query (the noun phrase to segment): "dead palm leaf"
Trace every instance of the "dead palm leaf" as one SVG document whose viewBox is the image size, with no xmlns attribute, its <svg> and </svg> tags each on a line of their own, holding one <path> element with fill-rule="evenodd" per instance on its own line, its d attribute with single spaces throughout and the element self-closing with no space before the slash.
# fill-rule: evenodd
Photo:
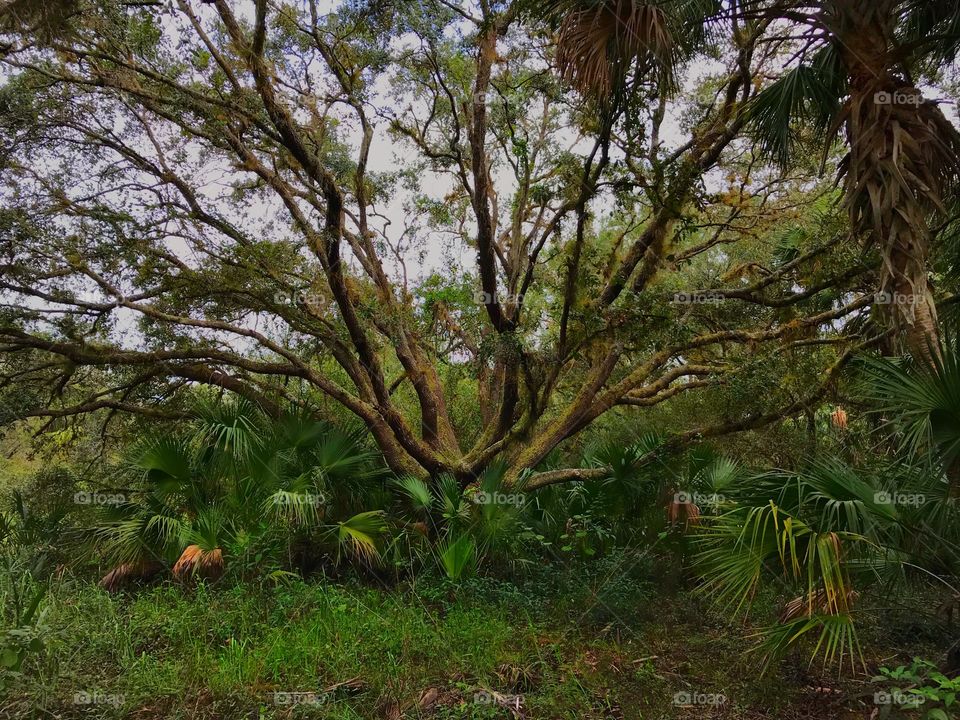
<svg viewBox="0 0 960 720">
<path fill-rule="evenodd" d="M 221 549 L 204 550 L 197 545 L 189 545 L 183 552 L 173 568 L 173 574 L 179 580 L 184 581 L 192 577 L 199 577 L 204 579 L 213 580 L 219 579 L 223 575 L 224 569 L 224 561 Z"/>
<path fill-rule="evenodd" d="M 662 8 L 639 0 L 605 0 L 590 7 L 567 14 L 560 25 L 557 37 L 557 65 L 562 77 L 585 95 L 607 98 L 616 90 L 632 67 L 637 66 L 642 70 L 667 69 L 672 66 L 675 43 L 669 27 L 669 20 Z"/>
<path fill-rule="evenodd" d="M 163 566 L 159 562 L 148 560 L 139 560 L 141 561 L 123 563 L 114 568 L 101 579 L 99 586 L 109 592 L 114 592 L 127 585 L 139 580 L 148 580 L 160 572 Z"/>
<path fill-rule="evenodd" d="M 668 520 L 671 525 L 677 525 L 681 523 L 686 527 L 693 525 L 698 525 L 700 521 L 700 509 L 694 502 L 676 497 L 667 505 L 667 512 Z"/>
</svg>

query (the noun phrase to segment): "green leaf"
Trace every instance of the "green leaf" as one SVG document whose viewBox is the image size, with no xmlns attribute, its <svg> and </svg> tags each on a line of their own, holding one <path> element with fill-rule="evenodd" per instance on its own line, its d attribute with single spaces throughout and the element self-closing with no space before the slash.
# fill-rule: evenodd
<svg viewBox="0 0 960 720">
<path fill-rule="evenodd" d="M 0 666 L 10 669 L 15 667 L 19 660 L 19 653 L 15 650 L 11 648 L 3 648 L 0 652 Z"/>
</svg>

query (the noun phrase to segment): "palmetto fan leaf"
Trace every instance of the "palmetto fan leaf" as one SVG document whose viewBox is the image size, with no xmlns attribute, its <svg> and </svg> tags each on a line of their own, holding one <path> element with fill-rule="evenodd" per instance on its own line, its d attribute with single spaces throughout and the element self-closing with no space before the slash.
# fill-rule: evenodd
<svg viewBox="0 0 960 720">
<path fill-rule="evenodd" d="M 676 88 L 675 67 L 694 50 L 702 47 L 710 23 L 706 20 L 717 11 L 719 3 L 705 0 L 688 0 L 684 2 L 657 2 L 653 0 L 548 0 L 529 4 L 535 15 L 557 27 L 557 64 L 562 76 L 585 95 L 606 99 L 622 90 L 627 75 L 634 69 L 642 75 L 654 74 L 663 89 L 671 91 Z"/>
<path fill-rule="evenodd" d="M 458 581 L 476 566 L 476 546 L 472 537 L 466 534 L 457 536 L 449 535 L 441 545 L 439 555 L 441 564 L 448 578 L 454 581 Z"/>
<path fill-rule="evenodd" d="M 472 521 L 470 530 L 476 542 L 478 555 L 498 550 L 506 550 L 522 528 L 520 520 L 522 495 L 517 493 L 522 489 L 522 482 L 509 487 L 505 486 L 506 466 L 501 463 L 492 463 L 479 478 L 478 489 L 491 502 L 479 503 L 472 506 Z M 509 496 L 509 502 L 500 502 L 505 496 Z"/>
<path fill-rule="evenodd" d="M 836 124 L 842 98 L 846 92 L 846 80 L 840 57 L 833 46 L 825 46 L 762 90 L 750 102 L 747 115 L 761 150 L 783 167 L 788 166 L 795 155 L 799 140 L 798 129 L 805 123 L 821 134 Z M 826 137 L 828 146 L 834 138 Z"/>
<path fill-rule="evenodd" d="M 284 415 L 269 424 L 269 433 L 264 445 L 270 447 L 283 447 L 298 450 L 310 451 L 319 444 L 323 443 L 333 428 L 327 423 L 318 421 L 305 413 L 293 413 Z"/>
<path fill-rule="evenodd" d="M 697 540 L 700 551 L 696 559 L 704 578 L 703 591 L 713 596 L 718 604 L 732 608 L 734 612 L 739 612 L 752 596 L 764 572 L 768 571 L 767 562 L 777 554 L 778 544 L 772 512 L 776 511 L 771 502 L 771 508 L 763 507 L 733 510 L 719 516 L 703 529 Z"/>
<path fill-rule="evenodd" d="M 356 514 L 344 521 L 337 523 L 335 530 L 339 548 L 341 552 L 349 552 L 358 558 L 369 562 L 376 559 L 379 555 L 377 544 L 380 538 L 387 530 L 386 519 L 381 511 L 370 511 Z"/>
<path fill-rule="evenodd" d="M 836 458 L 822 457 L 811 461 L 800 473 L 800 485 L 802 489 L 805 516 L 822 532 L 831 531 L 843 531 L 861 534 L 870 532 L 879 524 L 897 520 L 897 511 L 894 505 L 877 501 L 879 487 L 864 480 L 861 473 Z"/>
<path fill-rule="evenodd" d="M 423 480 L 414 476 L 403 476 L 395 481 L 396 486 L 410 501 L 415 512 L 428 515 L 434 504 L 434 496 L 428 484 Z"/>
<path fill-rule="evenodd" d="M 183 542 L 195 545 L 206 551 L 222 548 L 229 543 L 236 530 L 233 518 L 225 508 L 216 505 L 205 508 L 193 519 L 182 538 Z"/>
<path fill-rule="evenodd" d="M 331 426 L 325 426 L 322 440 L 312 446 L 312 456 L 318 467 L 331 477 L 339 477 L 357 476 L 368 477 L 375 471 L 371 464 L 377 454 L 362 446 L 362 433 L 358 431 L 347 431 Z"/>
<path fill-rule="evenodd" d="M 784 655 L 799 642 L 810 636 L 815 636 L 815 642 L 811 655 L 811 661 L 819 655 L 823 657 L 824 664 L 833 663 L 843 664 L 845 659 L 849 659 L 851 668 L 856 670 L 858 657 L 861 668 L 865 667 L 863 661 L 855 626 L 849 613 L 819 613 L 808 616 L 804 615 L 783 623 L 779 623 L 762 629 L 756 635 L 761 641 L 756 649 L 764 656 L 766 668 L 771 661 Z"/>
<path fill-rule="evenodd" d="M 899 41 L 905 46 L 914 48 L 916 53 L 930 69 L 936 70 L 943 66 L 954 62 L 960 49 L 960 6 L 953 0 L 910 0 L 902 3 Z"/>
<path fill-rule="evenodd" d="M 603 467 L 609 469 L 610 477 L 620 482 L 627 482 L 635 478 L 637 461 L 645 455 L 647 451 L 641 444 L 627 445 L 621 442 L 611 441 L 603 444 L 587 453 L 586 459 L 589 464 L 596 467 Z"/>
<path fill-rule="evenodd" d="M 604 443 L 586 452 L 586 461 L 589 466 L 605 468 L 608 474 L 600 484 L 587 484 L 586 492 L 590 495 L 597 493 L 614 495 L 610 500 L 622 501 L 644 490 L 649 490 L 652 485 L 650 476 L 644 474 L 642 466 L 663 446 L 665 441 L 663 437 L 654 433 L 643 433 L 631 444 L 614 441 Z"/>
<path fill-rule="evenodd" d="M 953 343 L 948 343 L 932 366 L 889 359 L 865 358 L 862 362 L 864 378 L 862 393 L 876 405 L 876 410 L 897 423 L 904 435 L 906 446 L 913 455 L 919 455 L 929 448 L 936 448 L 942 459 L 949 464 L 960 456 L 960 354 Z"/>
<path fill-rule="evenodd" d="M 320 523 L 324 515 L 324 508 L 322 496 L 310 490 L 292 490 L 278 489 L 267 497 L 263 503 L 264 514 L 268 517 L 280 518 L 291 524 L 306 527 Z"/>
<path fill-rule="evenodd" d="M 564 19 L 559 29 L 557 49 L 557 62 L 562 76 L 582 92 L 609 96 L 635 62 L 664 69 L 671 67 L 674 45 L 666 16 L 659 7 L 636 0 L 609 0 L 597 3 L 591 8 L 574 12 Z"/>
<path fill-rule="evenodd" d="M 232 398 L 228 401 L 200 403 L 196 408 L 197 422 L 197 442 L 225 453 L 240 462 L 249 458 L 259 438 L 265 434 L 262 414 L 254 404 L 244 398 Z"/>
<path fill-rule="evenodd" d="M 724 489 L 724 493 L 745 507 L 760 507 L 772 501 L 784 512 L 801 517 L 819 532 L 846 531 L 869 535 L 876 526 L 897 521 L 897 511 L 894 506 L 876 501 L 876 495 L 888 488 L 860 469 L 854 469 L 837 457 L 823 456 L 814 459 L 796 471 L 770 471 L 748 477 L 743 475 L 739 481 Z"/>
<path fill-rule="evenodd" d="M 846 612 L 850 588 L 843 565 L 844 546 L 868 542 L 864 536 L 846 532 L 818 532 L 798 518 L 785 513 L 772 501 L 765 506 L 736 508 L 716 518 L 707 524 L 698 540 L 700 551 L 697 557 L 704 579 L 702 589 L 720 603 L 738 611 L 744 608 L 764 577 L 780 579 L 786 589 L 799 588 L 809 601 L 809 615 L 815 609 L 813 599 L 822 594 L 826 600 L 821 605 L 834 613 Z"/>
<path fill-rule="evenodd" d="M 470 514 L 470 506 L 465 498 L 457 480 L 452 475 L 442 475 L 437 482 L 436 493 L 444 519 L 452 526 L 459 526 L 469 521 Z"/>
<path fill-rule="evenodd" d="M 698 474 L 704 485 L 712 491 L 719 492 L 736 483 L 744 477 L 744 468 L 735 460 L 726 456 L 721 455 L 714 458 L 710 463 L 700 470 Z"/>
<path fill-rule="evenodd" d="M 144 473 L 148 481 L 161 488 L 178 489 L 192 482 L 195 463 L 195 454 L 189 443 L 176 435 L 165 435 L 159 437 L 149 438 L 133 449 L 130 456 L 130 466 Z"/>
<path fill-rule="evenodd" d="M 115 521 L 96 529 L 94 536 L 107 547 L 107 557 L 113 562 L 118 564 L 167 559 L 174 558 L 182 545 L 182 540 L 190 527 L 183 518 L 170 515 L 141 512 Z"/>
</svg>

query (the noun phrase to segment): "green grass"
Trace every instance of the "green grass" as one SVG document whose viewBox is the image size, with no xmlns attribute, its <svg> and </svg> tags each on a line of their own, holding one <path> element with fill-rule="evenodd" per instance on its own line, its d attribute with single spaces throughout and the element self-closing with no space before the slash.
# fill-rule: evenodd
<svg viewBox="0 0 960 720">
<path fill-rule="evenodd" d="M 436 579 L 389 590 L 356 584 L 338 585 L 316 581 L 280 585 L 187 588 L 165 584 L 111 597 L 85 580 L 55 581 L 47 604 L 48 648 L 30 659 L 24 676 L 11 686 L 0 704 L 0 717 L 115 718 L 390 718 L 401 708 L 409 717 L 456 718 L 512 717 L 501 707 L 474 701 L 487 691 L 523 696 L 527 718 L 764 718 L 837 717 L 836 709 L 811 689 L 829 683 L 802 666 L 788 664 L 760 679 L 757 658 L 743 656 L 749 629 L 727 623 L 687 593 L 653 596 L 629 574 L 544 567 L 517 583 L 479 577 L 457 586 Z M 724 708 L 674 706 L 673 693 L 685 691 L 726 695 Z M 317 693 L 318 704 L 283 705 L 276 702 L 275 693 Z M 97 704 L 75 704 L 75 693 L 88 693 Z M 437 698 L 422 709 L 416 704 L 425 693 Z M 846 688 L 836 702 L 856 703 Z"/>
</svg>

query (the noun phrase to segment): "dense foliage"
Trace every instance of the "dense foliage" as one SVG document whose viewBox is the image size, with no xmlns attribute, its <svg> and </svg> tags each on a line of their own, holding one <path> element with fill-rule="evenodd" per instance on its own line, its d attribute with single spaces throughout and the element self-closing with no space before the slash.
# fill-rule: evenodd
<svg viewBox="0 0 960 720">
<path fill-rule="evenodd" d="M 960 8 L 948 0 L 418 0 L 208 0 L 0 0 L 0 716 L 49 717 L 572 717 L 950 718 L 960 705 L 960 643 L 953 625 L 960 603 L 960 350 L 958 336 L 960 142 L 956 111 Z"/>
</svg>

